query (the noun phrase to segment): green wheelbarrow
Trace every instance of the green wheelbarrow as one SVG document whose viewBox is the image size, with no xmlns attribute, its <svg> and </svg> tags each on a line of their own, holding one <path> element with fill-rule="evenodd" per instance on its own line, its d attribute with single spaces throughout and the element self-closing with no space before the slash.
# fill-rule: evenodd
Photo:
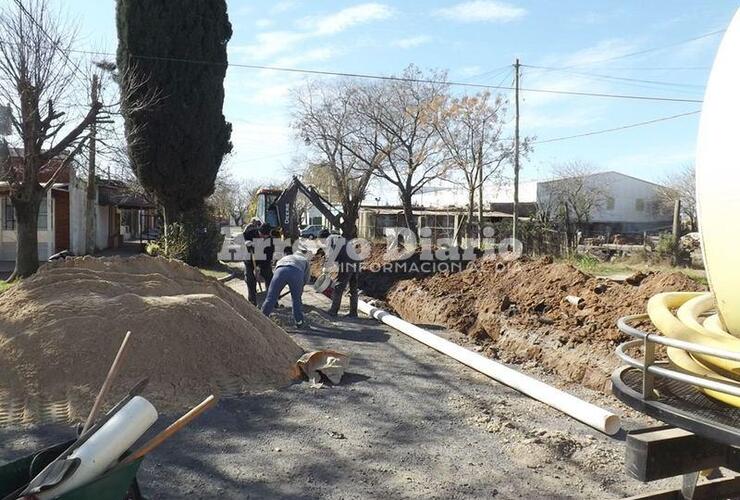
<svg viewBox="0 0 740 500">
<path fill-rule="evenodd" d="M 59 500 L 138 500 L 142 499 L 136 479 L 136 474 L 144 457 L 127 464 L 118 465 L 92 481 L 58 497 Z M 23 487 L 43 469 L 70 446 L 75 440 L 60 443 L 32 454 L 0 466 L 0 498 L 4 498 Z"/>
</svg>

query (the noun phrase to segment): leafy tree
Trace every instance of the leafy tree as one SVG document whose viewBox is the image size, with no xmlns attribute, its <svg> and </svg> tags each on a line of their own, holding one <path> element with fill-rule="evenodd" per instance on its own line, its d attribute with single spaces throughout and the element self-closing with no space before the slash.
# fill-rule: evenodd
<svg viewBox="0 0 740 500">
<path fill-rule="evenodd" d="M 214 191 L 217 174 L 224 156 L 231 151 L 231 124 L 226 122 L 222 111 L 224 96 L 223 82 L 227 67 L 227 44 L 232 34 L 225 0 L 118 0 L 117 9 L 118 50 L 117 61 L 121 74 L 120 85 L 129 94 L 122 104 L 122 112 L 134 171 L 144 188 L 154 194 L 164 209 L 166 225 L 182 221 L 186 231 L 203 231 L 202 227 L 190 223 L 203 219 L 192 213 L 205 213 L 204 201 Z M 150 92 L 155 88 L 159 95 L 158 106 L 146 109 L 128 107 L 128 100 L 136 99 L 138 92 Z M 145 79 L 147 85 L 136 90 L 128 76 L 130 67 Z M 186 241 L 199 241 L 194 238 L 185 238 Z"/>
</svg>

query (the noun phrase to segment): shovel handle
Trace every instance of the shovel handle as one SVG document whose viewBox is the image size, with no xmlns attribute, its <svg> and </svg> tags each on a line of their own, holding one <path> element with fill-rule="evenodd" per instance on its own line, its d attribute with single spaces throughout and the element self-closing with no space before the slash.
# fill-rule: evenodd
<svg viewBox="0 0 740 500">
<path fill-rule="evenodd" d="M 128 345 L 128 342 L 131 335 L 131 331 L 128 331 L 125 336 L 100 390 L 96 398 L 92 408 L 83 427 L 81 435 L 83 434 L 91 427 L 94 422 L 113 381 L 118 372 Z"/>
<path fill-rule="evenodd" d="M 121 461 L 121 465 L 132 463 L 150 452 L 188 424 L 202 413 L 215 404 L 217 400 L 212 394 L 210 396 L 177 420 L 146 443 L 139 449 Z"/>
</svg>

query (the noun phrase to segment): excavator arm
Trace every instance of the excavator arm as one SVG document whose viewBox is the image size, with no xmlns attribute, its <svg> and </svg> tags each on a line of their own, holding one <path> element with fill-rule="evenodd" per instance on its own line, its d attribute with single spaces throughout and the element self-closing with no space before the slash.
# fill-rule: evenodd
<svg viewBox="0 0 740 500">
<path fill-rule="evenodd" d="M 277 219 L 284 236 L 294 239 L 298 237 L 298 223 L 296 215 L 295 205 L 298 193 L 302 193 L 321 213 L 332 226 L 339 229 L 342 221 L 342 214 L 333 211 L 330 203 L 312 186 L 307 186 L 294 176 L 290 184 L 277 198 L 272 205 L 277 214 Z"/>
</svg>

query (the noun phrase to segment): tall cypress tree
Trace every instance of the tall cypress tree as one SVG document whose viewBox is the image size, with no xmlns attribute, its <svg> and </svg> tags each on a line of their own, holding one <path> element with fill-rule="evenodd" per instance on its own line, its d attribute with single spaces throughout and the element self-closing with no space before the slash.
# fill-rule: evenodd
<svg viewBox="0 0 740 500">
<path fill-rule="evenodd" d="M 231 149 L 231 126 L 223 115 L 224 88 L 223 83 L 227 67 L 227 44 L 232 34 L 225 0 L 117 0 L 118 53 L 117 57 L 123 101 L 122 107 L 130 155 L 136 175 L 145 188 L 156 195 L 163 207 L 167 224 L 182 220 L 186 213 L 202 210 L 205 198 L 213 192 L 216 177 L 223 158 Z M 142 102 L 150 101 L 154 91 L 158 96 L 153 105 L 141 106 Z"/>
</svg>

